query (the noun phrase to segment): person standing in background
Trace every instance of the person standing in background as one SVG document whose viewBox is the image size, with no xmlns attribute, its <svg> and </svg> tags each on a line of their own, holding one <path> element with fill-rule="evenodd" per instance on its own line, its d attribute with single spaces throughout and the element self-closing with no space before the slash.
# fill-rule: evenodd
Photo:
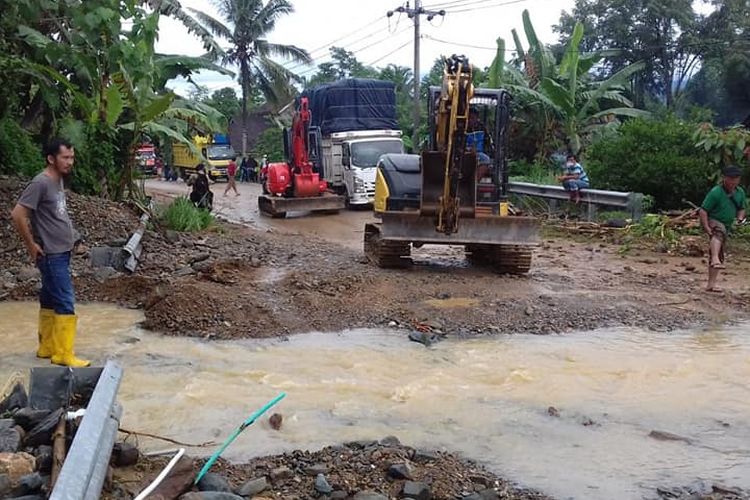
<svg viewBox="0 0 750 500">
<path fill-rule="evenodd" d="M 229 162 L 227 169 L 227 177 L 228 183 L 226 189 L 225 187 L 224 195 L 225 197 L 232 188 L 237 196 L 241 195 L 240 194 L 237 189 L 236 182 L 237 166 L 236 162 L 233 157 Z"/>
<path fill-rule="evenodd" d="M 47 167 L 32 180 L 23 192 L 11 213 L 12 220 L 28 251 L 32 261 L 40 269 L 42 284 L 39 297 L 40 303 L 37 358 L 50 358 L 52 363 L 75 368 L 89 366 L 90 362 L 76 357 L 74 353 L 74 344 L 77 331 L 77 316 L 75 310 L 75 296 L 70 268 L 71 255 L 75 241 L 74 230 L 68 213 L 63 181 L 72 171 L 75 154 L 72 143 L 63 139 L 53 139 L 43 148 Z"/>
</svg>

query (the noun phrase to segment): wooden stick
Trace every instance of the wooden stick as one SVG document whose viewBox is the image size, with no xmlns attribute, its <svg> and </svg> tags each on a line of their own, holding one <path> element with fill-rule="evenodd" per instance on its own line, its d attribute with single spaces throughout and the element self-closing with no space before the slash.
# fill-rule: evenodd
<svg viewBox="0 0 750 500">
<path fill-rule="evenodd" d="M 194 448 L 213 446 L 217 444 L 217 443 L 213 441 L 197 444 L 186 443 L 182 442 L 169 438 L 157 435 L 144 432 L 140 432 L 132 431 L 121 428 L 118 430 L 124 434 L 147 437 L 167 442 L 181 446 L 188 447 L 196 447 Z"/>
<path fill-rule="evenodd" d="M 57 480 L 66 457 L 66 448 L 65 444 L 66 438 L 66 416 L 64 413 L 60 419 L 53 435 L 53 455 L 51 476 L 50 491 L 52 491 Z"/>
</svg>

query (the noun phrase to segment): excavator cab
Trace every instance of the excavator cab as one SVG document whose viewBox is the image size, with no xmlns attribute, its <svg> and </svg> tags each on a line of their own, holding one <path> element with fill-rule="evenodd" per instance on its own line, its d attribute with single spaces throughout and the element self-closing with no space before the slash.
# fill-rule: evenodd
<svg viewBox="0 0 750 500">
<path fill-rule="evenodd" d="M 382 267 L 404 267 L 410 264 L 411 248 L 429 244 L 464 245 L 468 258 L 474 263 L 489 266 L 502 273 L 522 274 L 530 270 L 532 250 L 539 240 L 539 221 L 534 218 L 509 215 L 507 154 L 510 123 L 510 95 L 502 89 L 474 89 L 471 78 L 471 66 L 464 56 L 454 56 L 446 61 L 442 87 L 430 87 L 428 94 L 429 135 L 426 150 L 419 155 L 383 155 L 379 161 L 376 182 L 374 210 L 381 222 L 365 226 L 365 253 L 370 261 Z"/>
</svg>

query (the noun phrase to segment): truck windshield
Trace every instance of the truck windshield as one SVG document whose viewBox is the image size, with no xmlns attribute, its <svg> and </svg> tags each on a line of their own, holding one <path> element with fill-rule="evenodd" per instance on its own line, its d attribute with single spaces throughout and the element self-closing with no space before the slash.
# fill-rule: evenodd
<svg viewBox="0 0 750 500">
<path fill-rule="evenodd" d="M 231 145 L 212 145 L 208 147 L 207 153 L 209 160 L 223 160 L 235 158 L 236 154 Z"/>
<path fill-rule="evenodd" d="M 389 153 L 403 153 L 403 148 L 401 140 L 383 140 L 381 141 L 372 141 L 353 143 L 351 146 L 351 162 L 353 166 L 364 168 L 375 167 L 381 155 Z"/>
</svg>

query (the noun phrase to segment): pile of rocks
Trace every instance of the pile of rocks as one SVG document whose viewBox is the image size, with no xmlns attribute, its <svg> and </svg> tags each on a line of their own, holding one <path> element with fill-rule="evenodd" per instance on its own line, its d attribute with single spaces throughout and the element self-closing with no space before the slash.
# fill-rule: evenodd
<svg viewBox="0 0 750 500">
<path fill-rule="evenodd" d="M 321 498 L 326 499 L 384 500 L 395 498 L 419 500 L 443 499 L 490 500 L 498 499 L 521 500 L 545 500 L 550 498 L 537 492 L 521 489 L 498 477 L 475 463 L 463 460 L 449 453 L 421 451 L 402 445 L 396 437 L 388 437 L 380 441 L 359 441 L 336 446 L 330 446 L 316 452 L 296 451 L 274 456 L 257 458 L 245 464 L 234 465 L 220 460 L 189 493 L 180 490 L 181 496 L 162 496 L 166 499 L 178 498 L 182 500 L 305 499 Z M 150 476 L 154 477 L 165 463 L 165 459 L 146 459 L 154 462 Z M 119 499 L 126 496 L 110 496 Z"/>
<path fill-rule="evenodd" d="M 31 409 L 28 405 L 28 398 L 24 387 L 20 383 L 15 385 L 11 393 L 0 404 L 0 498 L 22 498 L 26 500 L 37 498 L 42 499 L 47 492 L 53 459 L 52 436 L 63 414 L 63 408 L 55 411 Z"/>
</svg>

